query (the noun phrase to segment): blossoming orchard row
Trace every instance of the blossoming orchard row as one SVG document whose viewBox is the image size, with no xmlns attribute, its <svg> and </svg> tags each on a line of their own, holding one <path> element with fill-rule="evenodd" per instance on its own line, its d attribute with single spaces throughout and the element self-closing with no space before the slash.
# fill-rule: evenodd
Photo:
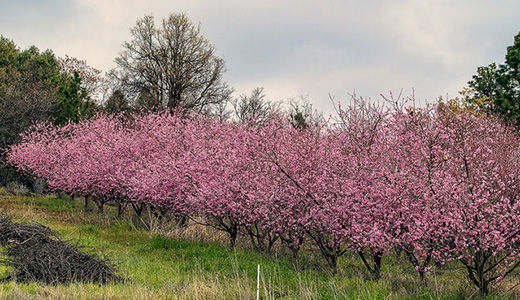
<svg viewBox="0 0 520 300">
<path fill-rule="evenodd" d="M 24 135 L 22 142 L 9 150 L 8 159 L 10 163 L 45 180 L 50 188 L 93 198 L 102 210 L 103 203 L 114 201 L 139 212 L 146 207 L 179 217 L 197 219 L 228 233 L 232 246 L 240 234 L 248 235 L 256 247 L 267 250 L 278 240 L 296 255 L 304 241 L 312 243 L 332 267 L 336 267 L 337 259 L 347 251 L 356 251 L 367 268 L 376 278 L 380 276 L 381 258 L 394 248 L 404 251 L 422 279 L 433 260 L 442 263 L 458 259 L 467 268 L 469 279 L 484 293 L 488 293 L 489 283 L 502 278 L 519 265 L 520 225 L 519 187 L 520 171 L 520 140 L 516 132 L 496 119 L 453 110 L 440 104 L 428 110 L 399 106 L 389 109 L 357 101 L 350 106 L 339 110 L 337 121 L 309 120 L 306 127 L 293 126 L 282 117 L 275 115 L 267 121 L 243 124 L 219 121 L 206 117 L 165 114 L 135 115 L 130 119 L 102 116 L 63 127 L 40 124 Z"/>
</svg>

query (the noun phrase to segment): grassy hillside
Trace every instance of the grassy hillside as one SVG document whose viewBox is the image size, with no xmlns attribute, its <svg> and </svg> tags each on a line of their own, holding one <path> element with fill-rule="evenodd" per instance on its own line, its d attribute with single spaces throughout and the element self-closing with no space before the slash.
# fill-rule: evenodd
<svg viewBox="0 0 520 300">
<path fill-rule="evenodd" d="M 277 252 L 271 255 L 263 254 L 249 248 L 248 241 L 241 241 L 235 250 L 226 246 L 227 239 L 211 229 L 194 224 L 182 230 L 173 225 L 163 226 L 160 234 L 157 225 L 153 231 L 143 229 L 139 221 L 129 212 L 118 218 L 116 207 L 109 207 L 103 215 L 90 211 L 84 212 L 83 201 L 54 196 L 14 196 L 0 190 L 0 209 L 8 213 L 16 220 L 33 220 L 48 226 L 59 232 L 63 237 L 77 241 L 86 248 L 108 257 L 117 264 L 121 276 L 125 278 L 123 282 L 101 286 L 90 284 L 77 284 L 50 286 L 36 283 L 24 284 L 7 281 L 0 284 L 0 299 L 256 299 L 257 264 L 261 265 L 261 299 L 455 299 L 478 298 L 476 291 L 464 278 L 464 270 L 457 264 L 434 269 L 436 273 L 431 275 L 427 284 L 418 283 L 416 272 L 405 262 L 405 257 L 385 256 L 383 263 L 383 278 L 378 281 L 371 280 L 356 256 L 346 256 L 340 260 L 338 272 L 334 275 L 315 252 L 309 249 L 303 252 L 296 262 L 289 253 Z M 495 293 L 488 299 L 520 298 L 520 276 L 518 272 L 496 286 Z M 8 269 L 1 267 L 2 278 L 7 275 Z"/>
</svg>

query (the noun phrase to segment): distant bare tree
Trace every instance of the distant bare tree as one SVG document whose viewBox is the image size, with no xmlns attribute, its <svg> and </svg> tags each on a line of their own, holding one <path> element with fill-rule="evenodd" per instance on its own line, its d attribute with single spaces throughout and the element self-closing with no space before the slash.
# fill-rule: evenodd
<svg viewBox="0 0 520 300">
<path fill-rule="evenodd" d="M 242 95 L 238 98 L 234 99 L 232 102 L 235 117 L 237 118 L 239 122 L 246 123 L 252 123 L 260 124 L 269 118 L 272 113 L 279 109 L 279 105 L 273 103 L 266 100 L 265 97 L 264 88 L 258 87 L 252 91 L 250 96 Z"/>
<path fill-rule="evenodd" d="M 322 113 L 313 108 L 310 96 L 306 95 L 307 96 L 301 96 L 296 99 L 292 99 L 288 101 L 289 106 L 287 112 L 289 117 L 289 121 L 295 128 L 304 129 L 310 126 L 315 126 L 319 125 L 323 118 Z"/>
<path fill-rule="evenodd" d="M 62 71 L 66 74 L 73 77 L 76 72 L 81 79 L 81 87 L 83 87 L 89 98 L 98 102 L 107 86 L 106 79 L 102 75 L 102 71 L 88 65 L 85 60 L 81 60 L 67 55 L 66 54 L 64 58 L 58 58 L 58 62 Z"/>
<path fill-rule="evenodd" d="M 115 60 L 120 69 L 113 72 L 125 87 L 139 99 L 142 105 L 149 106 L 158 106 L 162 109 L 176 110 L 181 107 L 188 110 L 207 111 L 208 106 L 217 105 L 227 101 L 232 91 L 222 79 L 222 74 L 226 71 L 224 60 L 215 55 L 215 47 L 200 33 L 200 24 L 196 27 L 185 14 L 172 14 L 167 18 L 163 19 L 161 26 L 156 27 L 153 16 L 148 15 L 136 21 L 136 25 L 130 30 L 134 40 L 123 44 L 124 49 Z"/>
</svg>

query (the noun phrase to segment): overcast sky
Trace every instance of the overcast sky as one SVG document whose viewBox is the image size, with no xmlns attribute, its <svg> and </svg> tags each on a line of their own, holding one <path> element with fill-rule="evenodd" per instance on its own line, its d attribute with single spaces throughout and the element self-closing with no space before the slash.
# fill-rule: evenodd
<svg viewBox="0 0 520 300">
<path fill-rule="evenodd" d="M 45 0 L 0 0 L 0 34 L 11 39 L 23 50 L 33 44 L 42 50 L 51 49 L 59 56 L 69 55 L 86 61 L 91 66 L 106 71 L 115 67 L 114 59 L 122 49 L 120 44 L 131 39 L 129 31 L 137 19 L 151 13 L 159 20 L 171 13 L 186 13 L 194 23 L 201 23 L 202 32 L 217 49 L 217 54 L 225 59 L 228 70 L 223 78 L 236 90 L 234 95 L 249 94 L 254 87 L 264 87 L 268 98 L 275 101 L 309 95 L 317 109 L 328 114 L 333 111 L 328 94 L 343 102 L 348 101 L 353 93 L 366 98 L 380 99 L 380 94 L 388 95 L 390 91 L 410 96 L 413 90 L 418 103 L 432 102 L 440 96 L 455 97 L 479 67 L 494 62 L 503 63 L 507 46 L 512 45 L 514 36 L 520 31 L 520 1 L 516 0 L 414 0 L 342 0 L 257 0 Z"/>
</svg>

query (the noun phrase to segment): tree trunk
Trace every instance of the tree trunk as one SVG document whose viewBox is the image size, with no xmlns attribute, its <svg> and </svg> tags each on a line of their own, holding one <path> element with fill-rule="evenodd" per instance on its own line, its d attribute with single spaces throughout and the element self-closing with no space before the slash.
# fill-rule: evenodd
<svg viewBox="0 0 520 300">
<path fill-rule="evenodd" d="M 88 202 L 89 198 L 88 196 L 84 196 L 84 211 L 87 212 L 88 210 Z"/>
<path fill-rule="evenodd" d="M 7 184 L 7 180 L 8 182 L 9 175 L 11 168 L 11 166 L 4 164 L 5 168 L 6 171 L 4 176 L 3 177 L 1 186 L 6 186 Z"/>
<path fill-rule="evenodd" d="M 358 253 L 363 263 L 371 275 L 374 280 L 379 280 L 381 277 L 381 266 L 383 253 L 380 251 L 376 251 L 374 252 L 371 248 L 370 250 L 372 254 L 372 264 L 368 262 L 364 255 L 363 251 L 358 251 Z"/>
</svg>

